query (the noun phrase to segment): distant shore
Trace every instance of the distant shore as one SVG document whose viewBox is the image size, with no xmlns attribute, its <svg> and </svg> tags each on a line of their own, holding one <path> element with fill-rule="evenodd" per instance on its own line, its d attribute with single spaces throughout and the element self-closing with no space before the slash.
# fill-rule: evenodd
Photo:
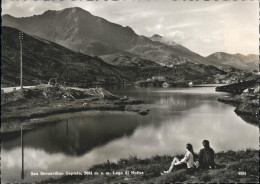
<svg viewBox="0 0 260 184">
<path fill-rule="evenodd" d="M 161 176 L 161 172 L 168 169 L 173 158 L 173 156 L 156 156 L 145 159 L 141 159 L 135 156 L 131 156 L 126 159 L 121 159 L 116 163 L 107 162 L 107 163 L 96 165 L 89 169 L 88 175 L 76 176 L 64 176 L 59 179 L 50 179 L 40 182 L 43 183 L 85 183 L 89 184 L 96 183 L 146 183 L 161 183 L 170 182 L 174 183 L 179 182 L 185 183 L 190 182 L 190 183 L 203 182 L 217 183 L 222 182 L 232 182 L 255 183 L 259 181 L 259 154 L 259 150 L 248 150 L 242 151 L 228 151 L 215 153 L 215 161 L 217 165 L 216 169 L 207 170 L 197 169 L 191 173 L 185 169 L 175 169 L 169 174 Z M 101 172 L 111 174 L 101 176 Z M 96 172 L 100 174 L 95 176 L 92 174 Z M 178 155 L 176 156 L 180 157 L 183 155 Z M 125 173 L 129 170 L 129 174 Z"/>
</svg>

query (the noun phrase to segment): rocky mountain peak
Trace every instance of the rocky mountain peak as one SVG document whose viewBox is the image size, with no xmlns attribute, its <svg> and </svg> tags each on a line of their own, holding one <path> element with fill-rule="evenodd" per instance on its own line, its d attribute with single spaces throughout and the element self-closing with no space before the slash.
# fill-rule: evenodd
<svg viewBox="0 0 260 184">
<path fill-rule="evenodd" d="M 161 35 L 155 34 L 150 38 L 163 38 Z"/>
<path fill-rule="evenodd" d="M 78 16 L 78 15 L 83 13 L 89 15 L 91 15 L 91 13 L 79 7 L 73 7 L 71 8 L 67 8 L 60 10 L 48 10 L 44 12 L 41 16 L 51 16 L 62 15 L 63 17 L 70 16 Z"/>
<path fill-rule="evenodd" d="M 59 13 L 63 12 L 72 13 L 82 13 L 82 12 L 90 14 L 91 13 L 79 7 L 73 7 L 71 8 L 66 8 L 62 10 L 58 11 Z"/>
<path fill-rule="evenodd" d="M 149 38 L 153 41 L 159 41 L 159 42 L 163 41 L 163 37 L 161 35 L 155 34 L 151 37 Z"/>
</svg>

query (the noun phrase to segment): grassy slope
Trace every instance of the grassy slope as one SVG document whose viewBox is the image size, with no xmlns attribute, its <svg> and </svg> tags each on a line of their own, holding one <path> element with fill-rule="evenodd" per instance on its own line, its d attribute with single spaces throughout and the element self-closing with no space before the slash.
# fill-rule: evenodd
<svg viewBox="0 0 260 184">
<path fill-rule="evenodd" d="M 220 152 L 216 154 L 215 160 L 218 165 L 218 169 L 208 170 L 204 170 L 198 169 L 193 172 L 190 172 L 185 169 L 174 169 L 170 174 L 161 176 L 160 174 L 163 170 L 167 170 L 169 167 L 173 157 L 167 156 L 155 156 L 151 158 L 145 159 L 140 159 L 134 156 L 127 159 L 122 159 L 115 163 L 107 163 L 94 166 L 89 170 L 99 172 L 126 171 L 140 171 L 145 173 L 142 175 L 124 175 L 118 176 L 114 175 L 106 176 L 67 176 L 57 180 L 51 179 L 42 183 L 69 183 L 73 182 L 78 183 L 121 183 L 157 183 L 174 182 L 172 183 L 181 182 L 228 182 L 258 182 L 259 178 L 258 176 L 259 168 L 259 152 L 256 150 L 247 150 L 245 151 L 234 151 Z M 239 171 L 246 171 L 246 176 L 237 175 Z"/>
<path fill-rule="evenodd" d="M 68 74 L 68 82 L 93 82 L 98 80 L 119 82 L 126 78 L 114 67 L 95 57 L 91 57 L 83 54 L 72 51 L 59 45 L 37 37 L 34 37 L 24 34 L 23 45 L 23 63 L 24 85 L 32 85 L 34 80 L 36 84 L 40 80 L 44 82 L 48 81 L 52 77 L 57 77 L 59 82 L 65 81 Z M 1 61 L 2 59 L 1 79 L 2 85 L 10 86 L 19 84 L 19 78 L 17 78 L 20 73 L 20 50 L 18 35 L 19 30 L 7 27 L 2 27 L 2 52 Z"/>
</svg>

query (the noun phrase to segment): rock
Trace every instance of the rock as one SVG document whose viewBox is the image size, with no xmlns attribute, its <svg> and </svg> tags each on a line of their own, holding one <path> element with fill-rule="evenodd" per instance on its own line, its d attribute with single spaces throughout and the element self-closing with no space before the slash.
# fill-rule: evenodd
<svg viewBox="0 0 260 184">
<path fill-rule="evenodd" d="M 220 97 L 219 96 L 218 101 L 226 103 L 238 104 L 241 103 L 240 95 L 232 95 L 234 96 L 230 95 L 232 96 L 226 96 Z"/>
<path fill-rule="evenodd" d="M 111 100 L 117 100 L 120 98 L 107 91 L 102 88 L 93 88 L 91 89 L 94 96 L 95 95 L 99 95 L 101 98 Z"/>
<path fill-rule="evenodd" d="M 136 104 L 140 104 L 144 102 L 145 101 L 141 99 L 126 97 L 128 98 L 121 98 L 113 103 L 117 104 L 132 105 Z"/>
<path fill-rule="evenodd" d="M 140 112 L 137 113 L 143 116 L 146 116 L 148 113 L 149 115 L 149 113 L 145 111 L 142 111 Z"/>
<path fill-rule="evenodd" d="M 252 87 L 244 89 L 244 84 L 242 87 L 241 84 L 236 84 L 239 86 L 232 85 L 236 91 L 238 90 L 244 92 L 241 94 L 239 94 L 221 97 L 217 100 L 219 101 L 227 103 L 230 103 L 236 106 L 235 111 L 238 115 L 243 116 L 251 116 L 250 119 L 251 122 L 258 122 L 254 124 L 260 123 L 259 122 L 259 116 L 258 118 L 259 112 L 259 93 L 256 93 L 254 92 L 259 90 L 259 85 L 255 82 L 256 83 Z"/>
<path fill-rule="evenodd" d="M 236 107 L 235 112 L 239 114 L 249 115 L 256 116 L 257 116 L 259 110 L 259 106 L 257 98 L 255 100 L 245 101 L 242 102 Z"/>
<path fill-rule="evenodd" d="M 245 89 L 254 87 L 257 83 L 257 80 L 253 80 L 249 81 L 246 81 L 232 84 L 228 85 L 227 85 L 216 87 L 216 91 L 225 92 L 239 94 L 241 94 Z"/>
<path fill-rule="evenodd" d="M 140 110 L 128 109 L 127 108 L 128 111 L 135 112 L 140 112 Z"/>
</svg>

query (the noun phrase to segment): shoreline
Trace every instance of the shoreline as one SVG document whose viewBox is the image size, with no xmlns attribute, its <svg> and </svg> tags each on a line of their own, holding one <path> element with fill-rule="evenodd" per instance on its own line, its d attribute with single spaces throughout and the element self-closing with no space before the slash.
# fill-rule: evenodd
<svg viewBox="0 0 260 184">
<path fill-rule="evenodd" d="M 83 183 L 122 183 L 126 182 L 137 183 L 151 183 L 156 181 L 156 183 L 169 182 L 229 182 L 233 181 L 242 182 L 255 182 L 256 177 L 255 173 L 256 167 L 259 167 L 257 163 L 259 162 L 258 154 L 258 150 L 248 150 L 244 151 L 228 151 L 216 153 L 216 161 L 220 168 L 206 171 L 197 170 L 193 173 L 187 173 L 186 169 L 175 170 L 168 175 L 161 176 L 160 173 L 168 168 L 173 157 L 168 155 L 164 156 L 154 156 L 150 158 L 142 159 L 132 156 L 127 159 L 121 159 L 114 163 L 107 163 L 95 165 L 89 170 L 100 172 L 110 170 L 118 173 L 129 170 L 137 173 L 129 176 L 122 174 L 118 174 L 107 176 L 102 176 L 98 177 L 89 175 L 87 176 L 64 176 L 59 179 L 48 179 L 39 183 L 69 183 L 77 181 Z M 103 94 L 96 93 L 89 96 L 89 91 L 87 91 L 87 98 L 75 98 L 77 95 L 82 96 L 81 92 L 85 93 L 86 89 L 67 88 L 69 89 L 76 90 L 68 94 L 66 98 L 60 98 L 52 100 L 47 105 L 51 105 L 55 104 L 55 107 L 45 106 L 36 106 L 43 108 L 43 109 L 26 114 L 25 116 L 19 116 L 19 114 L 15 113 L 16 117 L 24 117 L 24 123 L 28 125 L 27 130 L 33 129 L 34 127 L 48 123 L 53 123 L 60 120 L 55 116 L 59 116 L 63 119 L 65 115 L 69 117 L 69 113 L 63 115 L 64 111 L 74 109 L 77 112 L 91 110 L 101 110 L 131 111 L 136 114 L 136 112 L 130 108 L 130 110 L 126 108 L 126 105 L 138 104 L 143 103 L 143 100 L 129 97 L 125 97 L 121 98 L 110 93 L 102 89 L 98 88 Z M 4 132 L 2 123 L 2 133 L 8 133 L 20 131 L 21 123 L 17 123 L 14 127 L 8 128 Z M 246 168 L 247 176 L 239 176 L 238 172 L 244 172 L 240 169 Z M 73 94 L 74 99 L 68 95 Z M 25 109 L 17 109 L 22 111 L 23 113 Z M 5 120 L 7 121 L 9 117 L 7 115 Z M 45 117 L 41 119 L 37 119 L 37 117 Z M 48 116 L 44 116 L 50 112 L 51 112 Z M 30 105 L 30 109 L 34 108 Z M 44 110 L 49 109 L 49 112 Z M 97 90 L 97 88 L 90 90 Z M 139 172 L 144 172 L 141 174 L 137 172 Z M 5 123 L 6 126 L 9 123 Z M 254 169 L 250 169 L 251 166 Z M 237 98 L 234 103 L 237 101 Z"/>
<path fill-rule="evenodd" d="M 50 86 L 38 86 L 29 89 L 17 90 L 13 92 L 5 93 L 1 95 L 1 104 L 2 112 L 1 120 L 2 124 L 1 131 L 3 133 L 15 132 L 20 130 L 22 123 L 29 127 L 28 129 L 32 129 L 33 125 L 38 125 L 47 122 L 43 119 L 51 116 L 60 115 L 64 113 L 78 112 L 85 111 L 95 110 L 106 111 L 126 111 L 126 105 L 135 105 L 140 104 L 144 102 L 143 100 L 131 97 L 125 97 L 121 98 L 117 96 L 112 94 L 105 90 L 101 88 L 91 88 L 87 89 L 75 88 L 70 88 Z M 36 121 L 32 120 L 36 118 L 43 118 L 42 120 Z"/>
<path fill-rule="evenodd" d="M 143 103 L 144 101 L 140 99 L 129 97 L 125 97 L 121 98 L 101 88 L 90 88 L 86 89 L 73 87 L 68 87 L 68 88 L 61 86 L 57 88 L 57 87 L 49 85 L 44 85 L 42 86 L 38 86 L 15 91 L 2 94 L 1 99 L 6 98 L 2 96 L 7 94 L 7 98 L 1 103 L 2 111 L 2 115 L 1 119 L 2 123 L 2 133 L 8 133 L 20 131 L 21 125 L 23 123 L 26 131 L 34 128 L 39 125 L 54 122 L 61 120 L 60 118 L 52 118 L 52 116 L 60 115 L 70 113 L 95 110 L 102 111 L 127 111 L 134 112 L 140 115 L 147 115 L 149 110 L 144 111 L 140 110 L 131 110 L 131 108 L 127 108 L 127 105 L 134 105 Z M 218 98 L 219 102 L 230 104 L 236 107 L 235 113 L 247 122 L 257 125 L 260 123 L 255 113 L 258 107 L 256 107 L 250 103 L 245 103 L 253 96 L 243 95 L 230 95 Z M 58 89 L 59 96 L 49 100 L 48 97 L 52 95 L 46 95 L 46 90 L 54 88 Z M 28 95 L 36 95 L 36 97 L 26 99 Z M 14 97 L 10 94 L 14 94 L 18 92 L 18 97 Z M 43 97 L 41 93 L 45 94 Z M 65 93 L 66 98 L 63 97 Z M 40 98 L 39 95 L 39 90 L 40 92 Z M 32 104 L 36 102 L 37 104 Z M 40 101 L 40 104 L 37 102 Z M 8 108 L 4 107 L 8 106 Z"/>
<path fill-rule="evenodd" d="M 86 89 L 82 88 L 46 85 L 40 85 L 13 91 L 9 91 L 1 95 L 1 100 L 2 114 L 1 118 L 2 124 L 2 133 L 8 133 L 20 131 L 22 123 L 24 126 L 24 130 L 29 130 L 34 128 L 39 125 L 60 120 L 60 118 L 54 119 L 49 116 L 63 115 L 64 114 L 85 111 L 97 110 L 104 111 L 127 111 L 136 113 L 144 116 L 148 114 L 150 110 L 146 110 L 128 108 L 127 106 L 140 104 L 145 102 L 143 100 L 131 97 L 125 97 L 121 98 L 108 92 L 102 88 L 90 88 Z"/>
<path fill-rule="evenodd" d="M 253 95 L 251 94 L 244 94 L 240 95 L 234 94 L 230 96 L 219 97 L 218 100 L 220 102 L 228 104 L 233 105 L 235 108 L 234 112 L 243 119 L 248 122 L 255 125 L 260 125 L 260 121 L 258 116 L 259 110 L 259 106 L 258 102 L 259 96 L 258 94 Z"/>
<path fill-rule="evenodd" d="M 260 125 L 259 112 L 259 96 L 260 98 L 259 89 L 259 85 L 258 78 L 251 80 L 232 84 L 219 87 L 216 88 L 216 91 L 230 93 L 230 95 L 218 98 L 218 101 L 229 104 L 235 106 L 235 113 L 243 119 L 251 123 L 256 125 Z"/>
</svg>

